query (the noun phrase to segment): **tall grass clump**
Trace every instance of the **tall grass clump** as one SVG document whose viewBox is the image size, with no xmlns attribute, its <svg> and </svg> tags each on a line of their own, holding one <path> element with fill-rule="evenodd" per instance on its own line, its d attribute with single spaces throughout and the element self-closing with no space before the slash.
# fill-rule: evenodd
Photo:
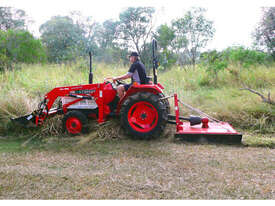
<svg viewBox="0 0 275 206">
<path fill-rule="evenodd" d="M 20 89 L 12 89 L 5 92 L 4 93 L 1 89 L 0 98 L 0 134 L 6 134 L 10 128 L 11 130 L 15 129 L 9 127 L 11 123 L 9 118 L 14 118 L 20 116 L 30 113 L 35 109 L 33 108 L 37 108 L 38 102 L 38 98 L 36 98 L 30 97 L 29 93 L 27 92 L 23 89 L 19 90 Z"/>
</svg>

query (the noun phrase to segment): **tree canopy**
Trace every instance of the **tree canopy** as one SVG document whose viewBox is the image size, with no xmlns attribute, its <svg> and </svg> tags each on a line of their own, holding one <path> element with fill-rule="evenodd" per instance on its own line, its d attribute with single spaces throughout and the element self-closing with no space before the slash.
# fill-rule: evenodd
<svg viewBox="0 0 275 206">
<path fill-rule="evenodd" d="M 185 14 L 183 18 L 179 18 L 173 21 L 172 24 L 176 36 L 175 39 L 175 48 L 179 51 L 177 52 L 183 51 L 187 54 L 187 58 L 190 59 L 192 64 L 196 64 L 196 60 L 199 56 L 200 49 L 204 48 L 210 40 L 214 37 L 215 30 L 213 26 L 213 22 L 206 19 L 204 15 L 206 10 L 202 8 L 193 8 Z"/>
<path fill-rule="evenodd" d="M 262 18 L 257 27 L 255 32 L 254 33 L 255 40 L 255 44 L 259 47 L 267 50 L 273 57 L 275 60 L 275 7 L 266 7 L 268 8 L 263 8 L 263 14 Z"/>
<path fill-rule="evenodd" d="M 126 46 L 129 48 L 134 48 L 140 54 L 142 59 L 145 60 L 145 55 L 142 54 L 145 52 L 146 47 L 146 43 L 152 38 L 152 28 L 153 30 L 152 20 L 155 9 L 151 7 L 129 7 L 124 11 L 120 13 L 119 18 L 119 24 L 118 28 L 119 32 L 119 38 L 123 40 L 124 46 Z"/>
<path fill-rule="evenodd" d="M 74 60 L 78 56 L 84 53 L 86 49 L 85 33 L 83 29 L 77 24 L 75 24 L 71 18 L 67 16 L 55 16 L 45 23 L 40 27 L 41 37 L 42 41 L 45 45 L 47 49 L 48 53 L 49 61 L 56 62 L 60 62 L 68 60 Z"/>
<path fill-rule="evenodd" d="M 32 34 L 31 34 L 27 31 L 18 31 L 8 30 L 7 32 L 1 31 L 0 32 L 0 70 L 7 68 L 7 69 L 12 68 L 12 64 L 15 63 L 38 63 L 45 62 L 47 58 L 46 55 L 45 49 L 39 39 L 35 39 Z"/>
<path fill-rule="evenodd" d="M 0 30 L 4 31 L 11 30 L 23 30 L 27 28 L 27 16 L 24 10 L 12 8 L 13 7 L 0 7 Z"/>
<path fill-rule="evenodd" d="M 185 13 L 182 17 L 175 19 L 168 23 L 156 26 L 154 22 L 156 16 L 154 7 L 129 7 L 120 12 L 118 20 L 109 19 L 101 23 L 94 21 L 92 16 L 84 16 L 78 11 L 72 11 L 66 16 L 54 16 L 41 25 L 39 30 L 41 35 L 37 40 L 26 30 L 29 22 L 25 11 L 9 7 L 0 7 L 0 55 L 1 65 L 13 62 L 15 63 L 20 62 L 33 63 L 39 60 L 44 61 L 46 57 L 50 62 L 57 63 L 75 61 L 80 58 L 87 55 L 88 51 L 92 51 L 95 60 L 110 63 L 118 63 L 116 62 L 128 63 L 127 55 L 131 51 L 137 51 L 146 66 L 151 66 L 152 52 L 152 48 L 151 43 L 153 38 L 157 39 L 159 47 L 159 53 L 162 69 L 166 69 L 175 64 L 183 65 L 188 64 L 196 64 L 202 56 L 201 53 L 214 36 L 215 30 L 213 22 L 206 18 L 206 10 L 203 8 L 193 8 Z M 275 52 L 274 48 L 275 40 L 275 7 L 263 8 L 263 15 L 262 19 L 254 33 L 255 40 L 259 49 L 270 53 L 275 60 Z M 241 59 L 261 58 L 263 53 L 248 53 L 247 49 L 237 49 L 229 50 L 231 56 L 242 57 Z M 221 52 L 214 51 L 207 57 L 207 61 L 217 63 L 216 59 L 220 59 L 225 57 Z M 245 67 L 246 63 L 242 63 L 244 60 L 235 60 Z M 268 59 L 265 55 L 263 59 Z M 33 57 L 33 61 L 29 60 Z"/>
</svg>

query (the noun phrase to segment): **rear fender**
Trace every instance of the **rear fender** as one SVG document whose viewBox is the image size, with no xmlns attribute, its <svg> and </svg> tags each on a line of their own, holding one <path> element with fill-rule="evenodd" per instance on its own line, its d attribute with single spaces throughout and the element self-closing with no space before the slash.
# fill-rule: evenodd
<svg viewBox="0 0 275 206">
<path fill-rule="evenodd" d="M 139 85 L 132 85 L 125 94 L 123 98 L 119 101 L 117 109 L 117 115 L 120 111 L 121 107 L 124 102 L 128 97 L 133 95 L 137 93 L 143 92 L 147 92 L 152 93 L 157 95 L 158 94 L 163 93 L 162 89 L 163 89 L 162 85 L 144 84 L 146 85 L 143 84 Z"/>
</svg>

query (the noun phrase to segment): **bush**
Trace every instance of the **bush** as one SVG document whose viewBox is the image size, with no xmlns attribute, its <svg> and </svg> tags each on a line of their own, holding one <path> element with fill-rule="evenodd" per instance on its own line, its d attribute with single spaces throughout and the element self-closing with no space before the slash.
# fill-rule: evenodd
<svg viewBox="0 0 275 206">
<path fill-rule="evenodd" d="M 265 64 L 268 60 L 268 56 L 266 53 L 258 51 L 245 48 L 241 46 L 242 47 L 233 47 L 227 48 L 224 52 L 223 50 L 223 54 L 227 60 L 228 61 L 233 64 L 236 65 L 238 65 L 243 68 L 247 68 L 258 65 Z"/>
<path fill-rule="evenodd" d="M 46 61 L 46 54 L 45 49 L 42 45 L 41 41 L 34 38 L 29 32 L 25 31 L 17 31 L 9 30 L 6 32 L 1 31 L 0 34 L 0 70 L 6 68 L 6 69 L 11 68 L 12 63 L 41 63 Z"/>
<path fill-rule="evenodd" d="M 204 66 L 206 66 L 207 69 L 206 70 L 208 73 L 216 75 L 215 76 L 216 81 L 218 79 L 218 75 L 219 71 L 223 71 L 228 65 L 228 63 L 225 58 L 223 54 L 220 52 L 215 51 L 217 50 L 212 50 L 214 51 L 207 52 L 201 55 L 202 59 L 202 62 Z"/>
<path fill-rule="evenodd" d="M 207 72 L 210 76 L 214 76 L 216 82 L 218 79 L 218 73 L 227 69 L 235 79 L 235 80 L 239 81 L 240 77 L 241 69 L 247 69 L 253 67 L 255 70 L 258 66 L 262 65 L 266 66 L 271 64 L 271 59 L 269 55 L 263 52 L 258 51 L 244 48 L 245 47 L 229 47 L 223 51 L 219 52 L 215 50 L 205 52 L 200 55 L 201 64 L 205 67 Z"/>
<path fill-rule="evenodd" d="M 163 67 L 159 67 L 160 70 L 164 70 L 169 69 L 176 63 L 177 59 L 176 55 L 172 53 L 172 52 L 167 49 L 164 49 L 159 59 L 160 63 L 160 65 Z"/>
</svg>

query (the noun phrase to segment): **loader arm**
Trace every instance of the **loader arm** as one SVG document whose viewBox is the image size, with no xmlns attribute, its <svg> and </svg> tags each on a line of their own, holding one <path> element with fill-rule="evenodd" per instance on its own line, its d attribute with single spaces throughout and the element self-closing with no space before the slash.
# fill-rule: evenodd
<svg viewBox="0 0 275 206">
<path fill-rule="evenodd" d="M 38 109 L 38 110 L 34 112 L 35 114 L 35 123 L 37 126 L 42 124 L 46 118 L 50 115 L 56 114 L 58 112 L 57 109 L 50 112 L 54 103 L 58 97 L 64 97 L 69 95 L 72 90 L 67 87 L 58 87 L 60 88 L 55 88 L 46 94 L 43 101 L 39 104 Z"/>
<path fill-rule="evenodd" d="M 18 118 L 12 119 L 13 121 L 25 126 L 30 122 L 34 123 L 37 126 L 42 125 L 44 121 L 47 117 L 52 116 L 59 113 L 66 114 L 69 106 L 75 103 L 84 99 L 94 99 L 98 107 L 98 121 L 99 123 L 103 122 L 106 115 L 106 109 L 104 105 L 104 99 L 105 101 L 104 94 L 105 90 L 104 90 L 106 83 L 104 83 L 73 86 L 65 87 L 58 87 L 53 89 L 45 95 L 43 101 L 38 105 L 38 109 L 29 114 Z M 71 102 L 67 104 L 62 105 L 62 108 L 51 108 L 55 102 L 59 97 L 73 97 L 76 99 Z"/>
<path fill-rule="evenodd" d="M 105 84 L 106 83 L 102 83 L 100 84 L 94 84 L 82 85 L 66 87 L 59 87 L 55 88 L 45 95 L 45 97 L 40 107 L 39 113 L 36 117 L 35 124 L 37 125 L 41 125 L 46 118 L 50 115 L 56 114 L 58 111 L 58 109 L 53 109 L 51 112 L 51 109 L 54 103 L 58 97 L 67 97 L 65 96 L 73 97 L 76 99 L 68 104 L 63 105 L 62 109 L 62 113 L 67 113 L 67 108 L 71 105 L 75 103 L 84 99 L 94 99 L 97 104 L 99 108 L 99 117 L 98 121 L 103 123 L 104 114 L 103 107 L 103 88 Z"/>
</svg>

